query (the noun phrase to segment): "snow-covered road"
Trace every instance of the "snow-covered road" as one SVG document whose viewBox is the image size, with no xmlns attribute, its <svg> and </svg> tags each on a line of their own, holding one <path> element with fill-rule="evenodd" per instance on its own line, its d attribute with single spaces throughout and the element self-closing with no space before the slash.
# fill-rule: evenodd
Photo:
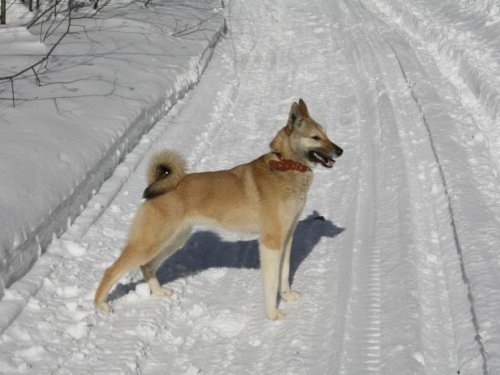
<svg viewBox="0 0 500 375">
<path fill-rule="evenodd" d="M 0 337 L 0 369 L 1 373 L 68 374 L 398 374 L 500 374 L 500 315 L 499 208 L 494 206 L 500 196 L 497 171 L 479 122 L 443 70 L 443 66 L 418 34 L 407 32 L 404 23 L 397 23 L 389 1 L 312 0 L 308 1 L 265 0 L 249 2 L 234 0 L 226 8 L 229 30 L 196 89 L 159 122 L 114 174 L 131 174 L 118 196 L 103 188 L 68 232 L 52 245 L 36 266 L 52 269 L 42 286 L 20 315 Z M 304 214 L 297 229 L 292 255 L 292 277 L 294 288 L 304 293 L 302 300 L 281 306 L 289 313 L 283 321 L 271 322 L 264 318 L 256 239 L 200 228 L 182 249 L 159 269 L 159 279 L 176 291 L 172 298 L 151 297 L 138 270 L 122 279 L 110 296 L 116 312 L 109 316 L 93 311 L 92 296 L 103 271 L 118 255 L 145 185 L 144 168 L 151 153 L 162 148 L 174 148 L 186 156 L 190 171 L 223 169 L 252 159 L 267 151 L 270 139 L 285 122 L 290 104 L 300 96 L 307 102 L 312 116 L 326 127 L 330 137 L 346 151 L 332 170 L 317 169 Z M 7 291 L 6 300 L 19 298 L 11 291 Z"/>
</svg>

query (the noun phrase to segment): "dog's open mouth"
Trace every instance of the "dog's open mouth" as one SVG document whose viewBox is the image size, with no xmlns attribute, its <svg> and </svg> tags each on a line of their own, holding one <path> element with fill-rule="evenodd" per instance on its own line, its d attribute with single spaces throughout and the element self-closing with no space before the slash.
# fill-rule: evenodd
<svg viewBox="0 0 500 375">
<path fill-rule="evenodd" d="M 332 168 L 335 163 L 335 160 L 329 156 L 326 155 L 316 150 L 311 150 L 313 151 L 309 151 L 308 156 L 310 160 L 317 163 L 321 163 L 324 167 L 328 168 Z"/>
</svg>

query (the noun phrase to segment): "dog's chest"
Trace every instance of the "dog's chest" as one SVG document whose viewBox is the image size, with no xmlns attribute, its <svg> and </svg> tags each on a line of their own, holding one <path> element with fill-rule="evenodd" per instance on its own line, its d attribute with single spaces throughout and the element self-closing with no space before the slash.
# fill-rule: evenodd
<svg viewBox="0 0 500 375">
<path fill-rule="evenodd" d="M 312 182 L 312 173 L 306 173 L 288 172 L 289 175 L 286 182 L 285 186 L 286 194 L 284 194 L 286 200 L 291 202 L 295 202 L 298 204 L 304 203 L 307 197 L 308 192 Z"/>
</svg>

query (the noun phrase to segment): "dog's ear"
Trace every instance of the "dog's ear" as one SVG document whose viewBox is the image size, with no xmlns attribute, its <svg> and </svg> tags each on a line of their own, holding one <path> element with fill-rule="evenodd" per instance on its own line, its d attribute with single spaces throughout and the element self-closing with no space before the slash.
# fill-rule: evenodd
<svg viewBox="0 0 500 375">
<path fill-rule="evenodd" d="M 287 126 L 291 132 L 292 131 L 299 126 L 300 128 L 302 117 L 299 106 L 300 105 L 295 102 L 291 105 Z"/>
<path fill-rule="evenodd" d="M 301 98 L 300 100 L 299 98 L 298 109 L 300 113 L 303 118 L 309 118 L 309 115 L 307 107 L 305 103 Z"/>
</svg>

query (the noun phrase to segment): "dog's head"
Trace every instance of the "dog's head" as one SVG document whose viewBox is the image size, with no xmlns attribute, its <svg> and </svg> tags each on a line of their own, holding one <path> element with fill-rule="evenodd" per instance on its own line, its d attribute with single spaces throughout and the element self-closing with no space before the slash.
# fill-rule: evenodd
<svg viewBox="0 0 500 375">
<path fill-rule="evenodd" d="M 304 100 L 300 99 L 298 103 L 294 102 L 291 107 L 287 124 L 282 130 L 271 144 L 273 151 L 284 153 L 293 153 L 288 157 L 293 157 L 298 161 L 303 162 L 310 166 L 320 164 L 326 168 L 330 168 L 336 163 L 334 159 L 342 155 L 343 150 L 329 139 L 323 127 L 311 118 Z"/>
</svg>

